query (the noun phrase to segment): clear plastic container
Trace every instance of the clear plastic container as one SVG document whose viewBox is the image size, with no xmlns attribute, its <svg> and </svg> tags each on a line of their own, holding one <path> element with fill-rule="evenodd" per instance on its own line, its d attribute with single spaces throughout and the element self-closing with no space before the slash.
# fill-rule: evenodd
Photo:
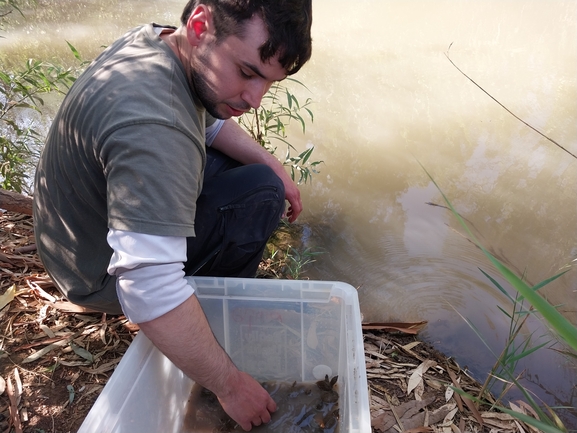
<svg viewBox="0 0 577 433">
<path fill-rule="evenodd" d="M 371 433 L 368 393 L 360 315 L 357 292 L 351 285 L 340 282 L 193 277 L 197 287 L 196 293 L 216 337 L 238 367 L 260 380 L 311 382 L 324 378 L 325 374 L 339 376 L 339 433 Z M 77 433 L 181 433 L 188 397 L 194 383 L 178 369 L 140 332 L 127 351 Z"/>
</svg>

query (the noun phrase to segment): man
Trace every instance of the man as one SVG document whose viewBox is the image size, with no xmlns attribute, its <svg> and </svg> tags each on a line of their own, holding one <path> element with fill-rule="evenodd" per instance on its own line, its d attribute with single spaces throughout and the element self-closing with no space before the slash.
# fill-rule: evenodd
<svg viewBox="0 0 577 433">
<path fill-rule="evenodd" d="M 160 350 L 191 378 L 215 393 L 226 411 L 244 430 L 268 422 L 277 405 L 253 378 L 237 369 L 214 338 L 193 290 L 184 275 L 254 276 L 266 241 L 283 213 L 285 198 L 290 204 L 286 215 L 292 223 L 303 209 L 298 189 L 277 160 L 251 139 L 232 118 L 258 106 L 270 85 L 297 71 L 311 57 L 311 0 L 191 0 L 185 7 L 179 28 L 150 25 L 132 30 L 101 54 L 71 88 L 54 120 L 36 172 L 34 217 L 38 249 L 47 270 L 59 288 L 72 302 L 112 314 L 123 313 L 143 331 Z"/>
</svg>

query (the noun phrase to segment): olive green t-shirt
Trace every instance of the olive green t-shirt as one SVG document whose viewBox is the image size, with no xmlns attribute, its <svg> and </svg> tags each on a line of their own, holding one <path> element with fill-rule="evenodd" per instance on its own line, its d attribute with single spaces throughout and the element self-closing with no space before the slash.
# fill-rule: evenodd
<svg viewBox="0 0 577 433">
<path fill-rule="evenodd" d="M 112 253 L 106 238 L 109 228 L 163 236 L 194 236 L 194 222 L 197 198 L 201 190 L 206 156 L 205 145 L 205 126 L 213 123 L 192 91 L 182 65 L 170 47 L 162 41 L 155 31 L 153 24 L 131 30 L 97 58 L 70 89 L 52 124 L 36 173 L 34 199 L 34 215 L 36 236 L 39 253 L 50 275 L 71 301 L 86 305 L 85 297 L 112 299 L 117 298 L 107 270 Z"/>
</svg>

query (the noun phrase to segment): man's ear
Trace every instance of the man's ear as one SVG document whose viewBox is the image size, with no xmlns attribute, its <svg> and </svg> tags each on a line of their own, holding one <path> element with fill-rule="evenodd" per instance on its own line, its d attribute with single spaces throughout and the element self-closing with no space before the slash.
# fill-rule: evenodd
<svg viewBox="0 0 577 433">
<path fill-rule="evenodd" d="M 187 22 L 187 38 L 189 43 L 193 46 L 197 46 L 212 30 L 212 17 L 210 9 L 205 5 L 199 5 L 191 13 Z"/>
</svg>

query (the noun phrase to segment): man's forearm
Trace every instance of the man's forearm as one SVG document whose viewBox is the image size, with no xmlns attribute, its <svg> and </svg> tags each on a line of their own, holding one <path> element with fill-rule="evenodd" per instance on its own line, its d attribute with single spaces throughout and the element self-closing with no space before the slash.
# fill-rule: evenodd
<svg viewBox="0 0 577 433">
<path fill-rule="evenodd" d="M 159 318 L 140 324 L 141 329 L 168 358 L 189 377 L 216 394 L 224 410 L 247 432 L 253 425 L 257 426 L 270 421 L 272 412 L 276 411 L 276 404 L 264 388 L 251 376 L 238 370 L 216 340 L 212 332 L 196 296 L 193 295 L 180 305 Z"/>
<path fill-rule="evenodd" d="M 235 120 L 231 119 L 227 119 L 213 142 L 212 147 L 218 150 L 237 161 L 243 164 L 247 164 L 262 163 L 268 165 L 280 176 L 282 171 L 284 172 L 283 166 L 277 158 L 253 140 L 248 133 L 241 128 Z"/>
<path fill-rule="evenodd" d="M 162 316 L 151 321 L 139 324 L 146 336 L 180 369 L 190 378 L 219 395 L 227 390 L 227 383 L 234 380 L 234 376 L 238 371 L 228 356 L 216 341 L 196 296 L 193 295 L 179 306 Z"/>
</svg>

